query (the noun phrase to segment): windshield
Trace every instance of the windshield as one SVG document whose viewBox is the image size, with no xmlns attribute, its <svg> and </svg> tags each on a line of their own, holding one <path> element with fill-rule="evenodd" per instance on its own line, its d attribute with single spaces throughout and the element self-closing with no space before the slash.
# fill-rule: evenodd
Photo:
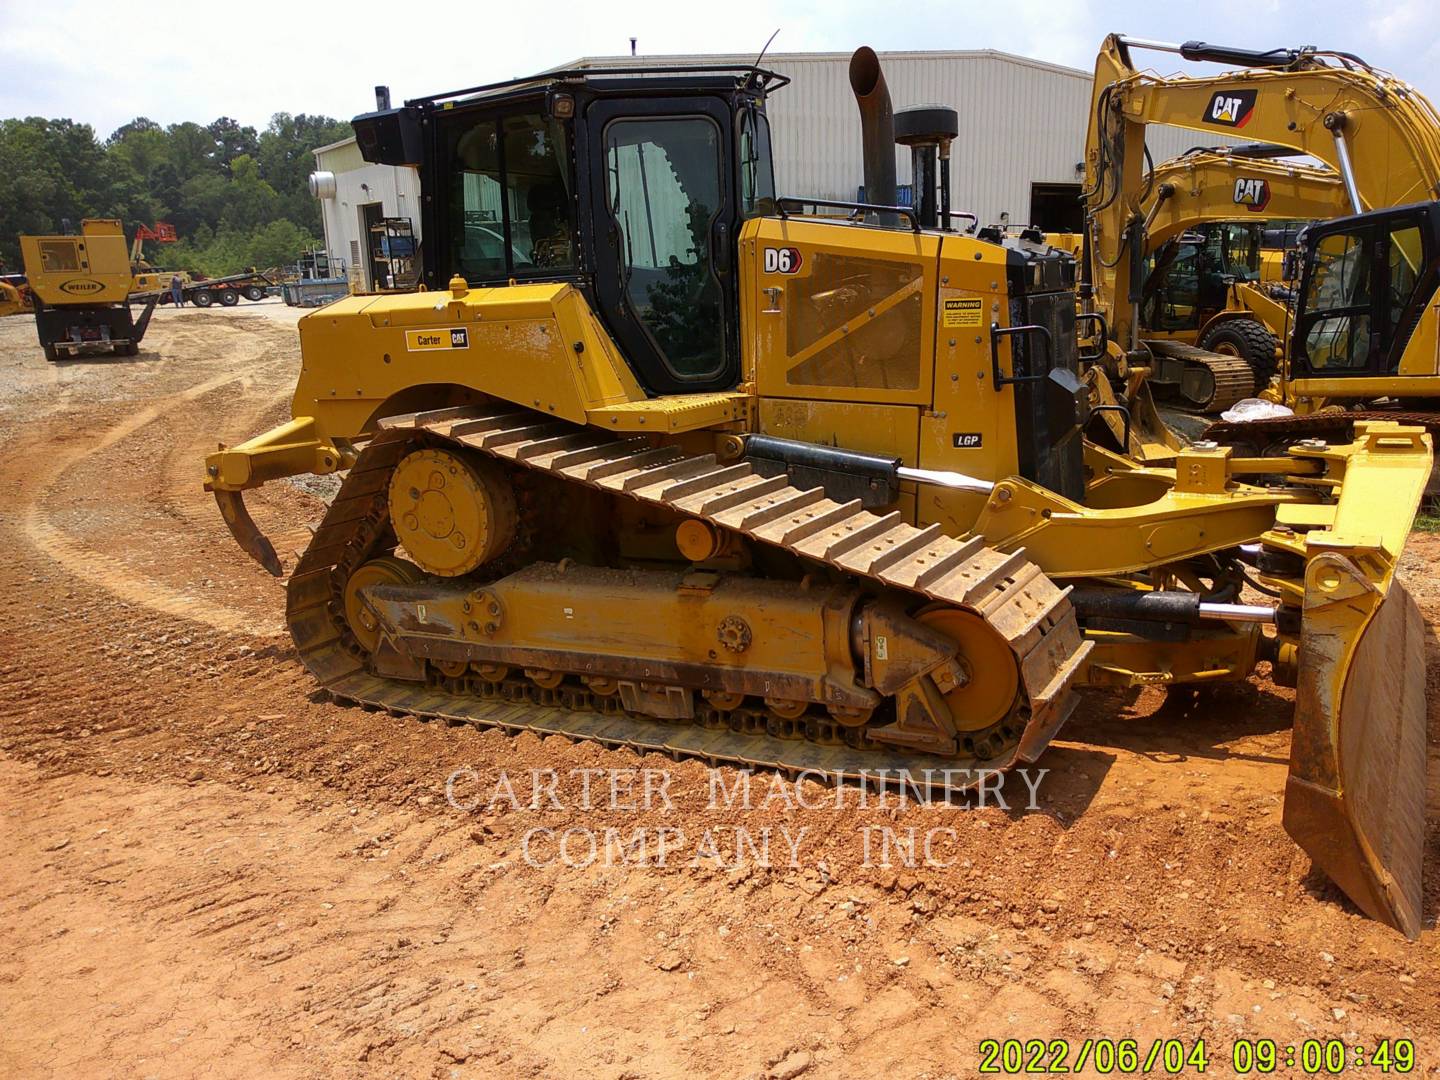
<svg viewBox="0 0 1440 1080">
<path fill-rule="evenodd" d="M 1206 246 L 1208 256 L 1217 272 L 1241 280 L 1256 280 L 1259 276 L 1261 230 L 1255 225 L 1230 223 L 1211 228 Z"/>
</svg>

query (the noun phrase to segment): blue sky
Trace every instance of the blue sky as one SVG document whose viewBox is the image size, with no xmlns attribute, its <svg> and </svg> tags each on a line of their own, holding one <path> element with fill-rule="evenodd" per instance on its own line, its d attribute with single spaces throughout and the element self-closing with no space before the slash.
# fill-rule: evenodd
<svg viewBox="0 0 1440 1080">
<path fill-rule="evenodd" d="M 1258 49 L 1309 44 L 1352 52 L 1412 83 L 1434 100 L 1440 99 L 1440 3 L 1435 0 L 1203 3 L 1006 0 L 1002 3 L 777 0 L 767 5 L 725 5 L 679 0 L 476 2 L 454 5 L 332 0 L 260 6 L 248 17 L 240 6 L 173 2 L 136 6 L 89 0 L 0 0 L 0 116 L 66 116 L 93 124 L 102 136 L 139 114 L 164 123 L 229 116 L 261 127 L 275 111 L 323 113 L 344 118 L 372 107 L 374 83 L 389 83 L 397 99 L 536 72 L 582 56 L 626 53 L 633 34 L 643 53 L 756 52 L 777 26 L 776 51 L 848 51 L 863 43 L 881 50 L 994 48 L 1087 69 L 1107 31 L 1173 41 L 1197 39 Z M 1176 71 L 1175 58 L 1149 54 L 1158 71 Z"/>
</svg>

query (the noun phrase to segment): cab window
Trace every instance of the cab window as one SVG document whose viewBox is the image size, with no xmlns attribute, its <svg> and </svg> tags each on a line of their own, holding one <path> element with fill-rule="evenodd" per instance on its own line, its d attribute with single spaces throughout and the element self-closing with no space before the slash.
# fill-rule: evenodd
<svg viewBox="0 0 1440 1080">
<path fill-rule="evenodd" d="M 739 152 L 741 203 L 741 214 L 747 218 L 769 215 L 775 213 L 775 191 L 769 127 L 765 114 L 758 109 L 748 107 L 741 110 L 739 128 Z"/>
<path fill-rule="evenodd" d="M 471 281 L 502 280 L 510 277 L 545 276 L 550 273 L 572 271 L 576 264 L 573 191 L 565 131 L 558 122 L 530 113 L 497 118 L 459 119 L 450 131 L 450 232 L 451 271 Z"/>
<path fill-rule="evenodd" d="M 1370 234 L 1368 230 L 1354 233 L 1332 233 L 1319 239 L 1305 299 L 1305 311 L 1312 316 L 1304 331 L 1305 349 L 1311 368 L 1322 371 L 1367 368 L 1370 356 L 1372 247 Z"/>
<path fill-rule="evenodd" d="M 1423 267 L 1423 247 L 1421 229 L 1415 224 L 1394 225 L 1390 232 L 1388 259 L 1387 301 L 1390 313 L 1390 326 L 1400 327 L 1418 283 Z"/>
<path fill-rule="evenodd" d="M 618 235 L 622 287 L 629 306 L 658 347 L 673 373 L 682 379 L 712 377 L 724 367 L 723 291 L 717 272 L 710 232 L 722 209 L 720 130 L 711 120 L 701 117 L 614 120 L 605 128 L 606 198 Z"/>
<path fill-rule="evenodd" d="M 535 114 L 503 119 L 507 207 L 511 223 L 511 249 L 516 271 L 532 268 L 571 268 L 575 265 L 573 216 L 574 196 L 566 163 L 564 131 L 557 121 L 548 121 Z"/>
</svg>

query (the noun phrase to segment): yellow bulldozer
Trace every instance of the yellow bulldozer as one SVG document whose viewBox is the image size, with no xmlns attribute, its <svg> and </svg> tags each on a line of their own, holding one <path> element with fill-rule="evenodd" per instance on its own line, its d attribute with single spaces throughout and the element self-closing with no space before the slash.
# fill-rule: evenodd
<svg viewBox="0 0 1440 1080">
<path fill-rule="evenodd" d="M 765 100 L 788 80 L 754 66 L 573 70 L 427 97 L 355 118 L 358 145 L 368 161 L 420 168 L 425 241 L 419 293 L 344 298 L 300 320 L 303 362 L 287 424 L 206 457 L 204 479 L 239 544 L 277 577 L 287 570 L 247 512 L 243 493 L 282 476 L 344 472 L 340 490 L 287 578 L 286 618 L 302 661 L 335 699 L 391 711 L 796 773 L 955 790 L 1039 757 L 1074 708 L 1080 688 L 1241 684 L 1261 662 L 1298 690 L 1284 823 L 1304 849 L 1364 910 L 1414 936 L 1420 927 L 1425 770 L 1423 622 L 1394 572 L 1432 461 L 1424 432 L 1377 421 L 1343 445 L 1304 444 L 1261 462 L 1209 444 L 1179 450 L 1171 467 L 1148 467 L 1085 441 L 1090 399 L 1080 378 L 1073 259 L 1039 245 L 953 232 L 946 191 L 916 208 L 895 206 L 893 111 L 875 53 L 861 48 L 849 65 L 865 144 L 865 204 L 776 197 Z M 906 145 L 932 155 L 949 136 L 909 123 Z M 1275 599 L 1251 604 L 1240 593 L 1252 581 Z"/>
</svg>

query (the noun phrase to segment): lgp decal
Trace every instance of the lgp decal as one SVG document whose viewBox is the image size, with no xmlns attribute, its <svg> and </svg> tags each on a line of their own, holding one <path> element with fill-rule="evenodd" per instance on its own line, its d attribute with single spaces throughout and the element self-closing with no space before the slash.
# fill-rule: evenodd
<svg viewBox="0 0 1440 1080">
<path fill-rule="evenodd" d="M 803 256 L 800 250 L 794 247 L 776 248 L 766 247 L 763 253 L 763 272 L 768 273 L 793 274 L 798 272 L 803 262 Z"/>
<path fill-rule="evenodd" d="M 1256 102 L 1257 91 L 1253 89 L 1246 90 L 1220 90 L 1213 94 L 1202 119 L 1209 123 L 1236 128 L 1244 127 L 1250 119 Z"/>
<path fill-rule="evenodd" d="M 1256 178 L 1237 178 L 1234 185 L 1234 204 L 1245 206 L 1249 212 L 1261 212 L 1267 207 L 1271 196 L 1271 190 L 1267 179 Z"/>
<path fill-rule="evenodd" d="M 100 282 L 90 279 L 72 279 L 63 283 L 58 287 L 64 292 L 71 295 L 91 295 L 102 291 L 105 286 Z"/>
<path fill-rule="evenodd" d="M 421 330 L 410 330 L 406 332 L 407 351 L 424 351 L 468 349 L 468 327 Z"/>
<path fill-rule="evenodd" d="M 983 438 L 981 433 L 967 432 L 957 432 L 952 435 L 953 447 L 957 449 L 966 449 L 981 448 L 983 444 Z"/>
<path fill-rule="evenodd" d="M 942 323 L 945 328 L 970 327 L 979 327 L 983 325 L 983 298 L 951 298 L 942 300 L 943 310 Z"/>
</svg>

